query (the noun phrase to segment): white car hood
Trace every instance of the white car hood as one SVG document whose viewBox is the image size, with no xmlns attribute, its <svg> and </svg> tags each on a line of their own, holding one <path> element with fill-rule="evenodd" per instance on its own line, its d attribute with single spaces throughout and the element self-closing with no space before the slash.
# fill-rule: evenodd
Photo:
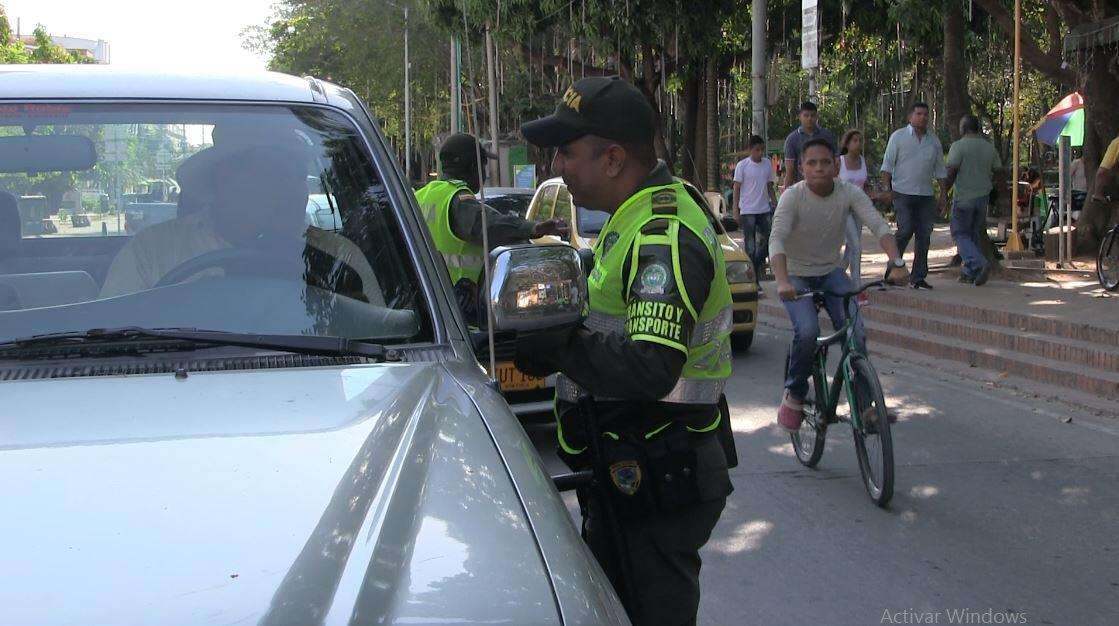
<svg viewBox="0 0 1119 626">
<path fill-rule="evenodd" d="M 183 381 L 164 375 L 0 382 L 0 546 L 0 604 L 5 624 L 136 624 L 557 623 L 555 599 L 524 512 L 476 407 L 441 366 L 421 364 L 192 373 Z"/>
</svg>

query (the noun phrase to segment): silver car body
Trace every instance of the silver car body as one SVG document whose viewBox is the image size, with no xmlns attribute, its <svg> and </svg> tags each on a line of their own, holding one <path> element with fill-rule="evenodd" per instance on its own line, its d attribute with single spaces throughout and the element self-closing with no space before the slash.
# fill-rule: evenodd
<svg viewBox="0 0 1119 626">
<path fill-rule="evenodd" d="M 0 605 L 4 624 L 383 624 L 592 624 L 627 623 L 617 597 L 582 541 L 532 444 L 500 395 L 490 386 L 465 339 L 466 330 L 413 198 L 366 108 L 350 91 L 327 83 L 272 73 L 225 77 L 127 73 L 103 67 L 0 66 L 0 102 L 128 101 L 301 102 L 342 110 L 361 130 L 398 211 L 434 322 L 434 343 L 401 347 L 398 363 L 58 378 L 0 367 Z"/>
</svg>

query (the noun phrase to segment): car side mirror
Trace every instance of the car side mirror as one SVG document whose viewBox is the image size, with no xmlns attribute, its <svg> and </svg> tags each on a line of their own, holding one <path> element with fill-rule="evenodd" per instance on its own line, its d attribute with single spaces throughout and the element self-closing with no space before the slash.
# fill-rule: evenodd
<svg viewBox="0 0 1119 626">
<path fill-rule="evenodd" d="M 496 248 L 490 254 L 493 270 L 489 297 L 493 313 L 493 326 L 495 331 L 539 331 L 576 323 L 582 319 L 588 302 L 586 279 L 579 253 L 567 244 L 540 245 L 520 244 Z"/>
</svg>

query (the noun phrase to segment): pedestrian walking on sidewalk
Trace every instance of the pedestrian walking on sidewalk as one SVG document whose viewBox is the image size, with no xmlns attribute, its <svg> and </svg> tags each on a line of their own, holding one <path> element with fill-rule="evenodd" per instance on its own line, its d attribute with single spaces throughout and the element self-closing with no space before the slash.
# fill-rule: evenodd
<svg viewBox="0 0 1119 626">
<path fill-rule="evenodd" d="M 928 131 L 929 105 L 923 102 L 916 102 L 910 108 L 908 125 L 892 133 L 887 144 L 881 169 L 885 201 L 893 203 L 897 221 L 896 239 L 899 250 L 903 255 L 911 238 L 915 241 L 913 270 L 910 276 L 910 286 L 915 289 L 933 289 L 927 281 L 928 267 L 928 254 L 935 215 L 942 212 L 947 203 L 946 171 L 944 163 L 942 145 L 936 136 Z M 934 198 L 933 179 L 939 182 L 939 204 Z"/>
<path fill-rule="evenodd" d="M 774 187 L 775 177 L 771 162 L 764 157 L 766 141 L 761 137 L 753 134 L 749 140 L 747 157 L 743 159 L 735 166 L 733 188 L 734 201 L 733 205 L 739 212 L 745 250 L 754 266 L 755 274 L 760 279 L 763 274 L 767 256 L 772 216 L 772 212 L 776 205 L 776 197 Z"/>
<path fill-rule="evenodd" d="M 954 188 L 951 210 L 951 233 L 962 259 L 961 280 L 979 286 L 987 282 L 991 267 L 979 246 L 981 229 L 985 229 L 988 203 L 996 175 L 1001 181 L 1002 169 L 1001 160 L 993 145 L 981 133 L 979 120 L 971 114 L 962 117 L 959 123 L 961 138 L 951 144 L 947 159 L 947 170 L 946 188 Z"/>
<path fill-rule="evenodd" d="M 863 136 L 860 130 L 852 129 L 843 134 L 839 147 L 839 179 L 851 184 L 869 195 L 867 183 L 868 177 L 868 168 L 863 152 Z M 862 248 L 861 241 L 862 223 L 854 212 L 847 217 L 844 261 L 853 284 L 857 287 L 861 284 L 861 260 Z M 865 301 L 865 292 L 859 296 L 860 302 Z"/>
<path fill-rule="evenodd" d="M 805 101 L 800 106 L 798 117 L 801 124 L 786 137 L 784 149 L 785 172 L 781 189 L 789 188 L 803 177 L 800 167 L 803 147 L 808 141 L 819 138 L 824 140 L 832 147 L 833 155 L 837 153 L 835 135 L 828 130 L 819 126 L 818 121 L 818 109 L 816 104 L 810 101 Z"/>
</svg>

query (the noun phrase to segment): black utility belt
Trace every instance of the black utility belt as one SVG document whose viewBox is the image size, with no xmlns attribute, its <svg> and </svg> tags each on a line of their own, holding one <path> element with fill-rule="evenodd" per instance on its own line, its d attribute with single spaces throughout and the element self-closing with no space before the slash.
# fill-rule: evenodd
<svg viewBox="0 0 1119 626">
<path fill-rule="evenodd" d="M 668 512 L 682 509 L 701 501 L 697 474 L 698 458 L 694 443 L 697 434 L 688 431 L 682 423 L 673 422 L 650 439 L 632 432 L 603 437 L 600 449 L 602 453 L 595 469 L 597 482 L 603 495 L 611 500 L 617 513 L 624 517 L 642 516 L 655 511 Z"/>
</svg>

